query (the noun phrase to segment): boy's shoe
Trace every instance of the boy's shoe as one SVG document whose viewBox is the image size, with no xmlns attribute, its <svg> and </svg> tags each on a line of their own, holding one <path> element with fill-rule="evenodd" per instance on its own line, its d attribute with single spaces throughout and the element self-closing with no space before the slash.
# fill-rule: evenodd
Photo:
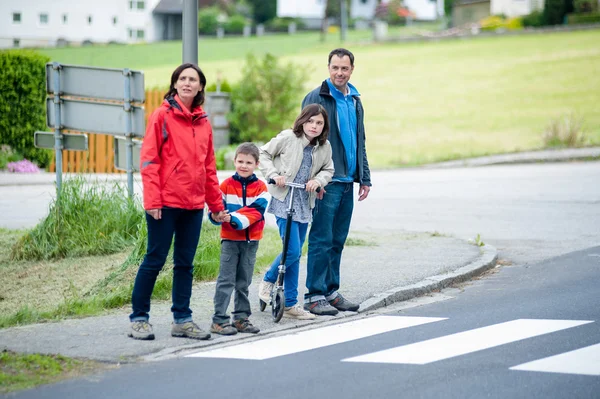
<svg viewBox="0 0 600 399">
<path fill-rule="evenodd" d="M 212 323 L 210 328 L 210 332 L 221 335 L 234 335 L 239 331 L 228 323 L 217 324 L 219 323 Z"/>
<path fill-rule="evenodd" d="M 131 322 L 130 329 L 127 336 L 140 340 L 154 340 L 155 336 L 153 332 L 152 325 L 147 322 L 148 321 L 142 320 L 144 321 L 135 321 Z"/>
<path fill-rule="evenodd" d="M 353 303 L 344 298 L 339 292 L 336 297 L 332 300 L 329 301 L 329 304 L 335 308 L 340 311 L 358 311 L 358 310 L 360 306 L 361 305 Z"/>
<path fill-rule="evenodd" d="M 335 307 L 331 306 L 329 302 L 324 299 L 321 299 L 315 302 L 305 303 L 303 309 L 317 315 L 331 315 L 331 316 L 335 315 L 339 312 Z"/>
<path fill-rule="evenodd" d="M 310 312 L 303 309 L 299 303 L 295 305 L 290 307 L 284 307 L 283 317 L 292 318 L 302 320 L 309 320 L 314 319 L 317 317 Z"/>
<path fill-rule="evenodd" d="M 181 337 L 194 339 L 205 340 L 209 339 L 211 335 L 203 330 L 196 324 L 192 321 L 179 324 L 175 323 L 172 324 L 171 335 L 174 337 Z"/>
<path fill-rule="evenodd" d="M 244 333 L 251 333 L 255 334 L 261 331 L 260 330 L 260 329 L 252 325 L 252 323 L 247 318 L 245 319 L 240 319 L 234 320 L 233 326 L 234 326 L 237 331 L 237 332 Z"/>
<path fill-rule="evenodd" d="M 270 282 L 263 280 L 262 279 L 259 285 L 258 295 L 260 299 L 268 304 L 270 302 L 271 298 L 271 292 L 273 288 L 274 284 Z"/>
</svg>

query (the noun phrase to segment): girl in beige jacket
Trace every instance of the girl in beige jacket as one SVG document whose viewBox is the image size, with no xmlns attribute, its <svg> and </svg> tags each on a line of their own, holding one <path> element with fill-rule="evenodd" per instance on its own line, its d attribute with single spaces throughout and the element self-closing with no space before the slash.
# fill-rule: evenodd
<svg viewBox="0 0 600 399">
<path fill-rule="evenodd" d="M 315 205 L 317 188 L 323 188 L 331 181 L 334 171 L 331 146 L 327 139 L 329 128 L 328 116 L 324 108 L 318 104 L 310 104 L 305 107 L 297 118 L 292 129 L 284 130 L 266 144 L 260 148 L 260 159 L 259 168 L 267 180 L 273 179 L 276 184 L 269 184 L 268 188 L 272 198 L 267 211 L 275 215 L 282 240 L 286 229 L 286 206 L 291 192 L 284 182 L 293 182 L 307 185 L 305 191 L 295 190 L 293 201 L 295 212 L 293 216 L 286 260 L 286 271 L 284 279 L 285 308 L 283 316 L 298 319 L 311 319 L 317 317 L 298 304 L 298 280 L 301 251 L 312 216 L 312 210 Z M 281 253 L 274 261 L 261 282 L 259 288 L 259 298 L 266 302 L 270 302 L 270 294 L 277 277 L 281 257 Z"/>
</svg>

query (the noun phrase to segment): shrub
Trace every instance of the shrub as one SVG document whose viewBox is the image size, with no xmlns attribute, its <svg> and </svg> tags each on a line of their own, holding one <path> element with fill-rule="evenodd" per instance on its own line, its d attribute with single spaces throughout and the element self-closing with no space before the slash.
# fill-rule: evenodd
<svg viewBox="0 0 600 399">
<path fill-rule="evenodd" d="M 481 29 L 485 31 L 495 31 L 496 29 L 504 27 L 504 20 L 501 16 L 497 16 L 491 15 L 481 20 L 480 23 Z"/>
<path fill-rule="evenodd" d="M 207 7 L 199 10 L 198 15 L 198 27 L 199 33 L 207 35 L 211 35 L 216 34 L 217 29 L 219 25 L 219 20 L 221 12 L 218 7 Z"/>
<path fill-rule="evenodd" d="M 595 0 L 574 0 L 573 4 L 574 8 L 574 11 L 579 14 L 584 13 L 590 13 L 598 10 L 598 2 Z"/>
<path fill-rule="evenodd" d="M 278 32 L 288 32 L 289 25 L 295 21 L 297 29 L 301 29 L 305 28 L 305 24 L 302 20 L 298 19 L 285 17 L 286 18 L 281 18 L 277 17 L 279 18 L 274 18 L 268 22 L 266 26 L 269 31 Z"/>
<path fill-rule="evenodd" d="M 570 115 L 557 118 L 551 121 L 547 127 L 543 137 L 545 147 L 578 147 L 584 145 L 586 140 L 583 128 L 583 118 L 570 114 Z"/>
<path fill-rule="evenodd" d="M 600 12 L 590 12 L 592 13 L 576 14 L 569 14 L 567 17 L 567 23 L 571 25 L 576 24 L 583 24 L 600 23 Z"/>
<path fill-rule="evenodd" d="M 230 17 L 225 24 L 225 32 L 230 33 L 239 34 L 243 33 L 244 28 L 247 23 L 246 18 L 242 15 L 237 14 Z"/>
<path fill-rule="evenodd" d="M 258 60 L 254 55 L 249 54 L 246 59 L 246 63 L 243 69 L 241 81 L 234 86 L 231 94 L 232 110 L 228 115 L 232 134 L 230 138 L 232 142 L 255 141 L 265 142 L 285 128 L 291 126 L 298 110 L 300 101 L 300 97 L 303 93 L 303 83 L 306 79 L 308 71 L 306 66 L 295 65 L 291 63 L 281 66 L 273 55 L 267 53 L 263 60 Z"/>
<path fill-rule="evenodd" d="M 223 92 L 231 92 L 232 90 L 231 86 L 227 80 L 226 79 L 221 82 L 220 91 Z M 214 82 L 209 85 L 207 85 L 205 91 L 208 92 L 216 92 L 217 90 L 217 86 L 216 82 Z"/>
<path fill-rule="evenodd" d="M 46 112 L 45 108 L 46 88 L 45 65 L 50 59 L 46 56 L 31 51 L 15 50 L 0 51 L 0 104 L 0 130 L 2 137 L 0 144 L 6 144 L 26 158 L 37 163 L 40 167 L 47 167 L 52 157 L 52 150 L 34 148 L 34 132 L 46 130 Z"/>
<path fill-rule="evenodd" d="M 19 161 L 23 159 L 23 157 L 15 151 L 8 145 L 0 145 L 0 170 L 6 168 L 8 163 L 15 162 Z"/>
<path fill-rule="evenodd" d="M 543 11 L 539 10 L 536 10 L 529 14 L 522 17 L 522 22 L 524 27 L 540 27 L 546 25 L 544 17 Z"/>
<path fill-rule="evenodd" d="M 11 260 L 35 260 L 110 254 L 120 251 L 133 243 L 142 220 L 143 213 L 139 203 L 128 198 L 126 189 L 119 182 L 112 187 L 102 184 L 87 184 L 82 177 L 65 180 L 59 195 L 51 202 L 48 216 L 18 241 L 11 249 Z"/>
</svg>

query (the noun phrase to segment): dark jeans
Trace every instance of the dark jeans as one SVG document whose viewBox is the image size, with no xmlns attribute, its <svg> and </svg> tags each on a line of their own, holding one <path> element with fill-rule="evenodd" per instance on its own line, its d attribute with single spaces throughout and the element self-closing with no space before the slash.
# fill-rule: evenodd
<svg viewBox="0 0 600 399">
<path fill-rule="evenodd" d="M 162 208 L 162 219 L 156 220 L 146 213 L 146 218 L 148 229 L 147 251 L 143 261 L 139 268 L 135 281 L 132 296 L 132 305 L 133 311 L 130 316 L 130 321 L 148 320 L 149 316 L 151 295 L 158 275 L 165 263 L 174 234 L 175 235 L 173 256 L 174 262 L 173 274 L 172 303 L 171 309 L 176 323 L 183 323 L 192 320 L 192 312 L 189 306 L 191 295 L 193 279 L 193 262 L 199 239 L 202 224 L 203 210 L 189 210 L 170 208 Z"/>
<path fill-rule="evenodd" d="M 306 286 L 305 302 L 315 301 L 336 295 L 340 285 L 340 268 L 341 256 L 349 230 L 353 208 L 353 183 L 332 182 L 325 187 L 326 193 L 322 200 L 317 200 L 313 213 L 313 220 L 309 235 Z"/>
<path fill-rule="evenodd" d="M 284 277 L 284 286 L 285 306 L 288 307 L 294 306 L 298 301 L 298 285 L 300 262 L 302 248 L 305 240 L 308 227 L 308 223 L 303 223 L 292 221 L 290 231 L 290 235 L 286 257 L 286 269 Z M 264 276 L 264 280 L 273 283 L 277 281 L 282 254 L 279 254 L 275 259 Z M 287 219 L 278 217 L 276 219 L 280 235 L 283 242 L 287 223 Z"/>
<path fill-rule="evenodd" d="M 213 323 L 221 324 L 230 322 L 230 316 L 226 313 L 230 302 L 232 294 L 235 288 L 233 319 L 235 320 L 248 318 L 251 314 L 251 310 L 250 303 L 248 299 L 248 288 L 251 283 L 259 242 L 257 241 L 235 241 L 223 240 L 221 245 L 220 268 L 215 290 L 214 303 L 215 312 L 213 316 Z"/>
</svg>

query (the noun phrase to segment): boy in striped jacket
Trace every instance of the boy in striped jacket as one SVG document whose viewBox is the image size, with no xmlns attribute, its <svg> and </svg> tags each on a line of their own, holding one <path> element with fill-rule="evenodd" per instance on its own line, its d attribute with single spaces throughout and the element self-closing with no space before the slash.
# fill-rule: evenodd
<svg viewBox="0 0 600 399">
<path fill-rule="evenodd" d="M 262 237 L 265 221 L 263 216 L 268 203 L 268 194 L 266 184 L 258 179 L 254 173 L 259 161 L 259 150 L 253 143 L 241 143 L 236 150 L 234 161 L 236 173 L 222 182 L 220 186 L 227 215 L 223 219 L 223 223 L 215 222 L 209 213 L 209 220 L 214 224 L 221 225 L 221 246 L 220 267 L 214 299 L 214 306 L 215 310 L 210 329 L 212 333 L 223 335 L 233 335 L 238 332 L 253 333 L 258 333 L 259 329 L 250 323 L 249 318 L 251 311 L 248 295 L 248 288 L 251 283 L 259 241 Z M 235 291 L 233 321 L 232 326 L 227 311 L 234 289 Z"/>
</svg>

